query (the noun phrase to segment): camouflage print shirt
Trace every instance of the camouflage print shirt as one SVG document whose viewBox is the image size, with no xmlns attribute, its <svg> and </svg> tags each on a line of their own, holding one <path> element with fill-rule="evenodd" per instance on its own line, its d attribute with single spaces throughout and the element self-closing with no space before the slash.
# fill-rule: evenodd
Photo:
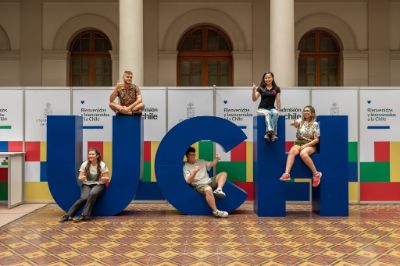
<svg viewBox="0 0 400 266">
<path fill-rule="evenodd" d="M 304 140 L 308 142 L 320 137 L 320 128 L 318 122 L 314 121 L 310 123 L 303 121 L 300 119 L 297 120 L 298 123 L 296 135 L 297 140 Z"/>
<path fill-rule="evenodd" d="M 138 86 L 134 84 L 133 84 L 128 87 L 129 88 L 123 87 L 121 87 L 117 89 L 117 96 L 119 97 L 120 103 L 122 106 L 126 106 L 127 107 L 136 101 L 138 96 L 142 94 L 141 93 L 140 90 Z"/>
</svg>

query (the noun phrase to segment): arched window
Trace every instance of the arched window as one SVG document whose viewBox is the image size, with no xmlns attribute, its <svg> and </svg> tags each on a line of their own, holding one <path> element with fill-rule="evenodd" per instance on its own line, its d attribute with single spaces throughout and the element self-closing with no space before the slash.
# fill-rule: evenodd
<svg viewBox="0 0 400 266">
<path fill-rule="evenodd" d="M 186 32 L 181 39 L 178 46 L 178 59 L 177 74 L 178 72 L 177 82 L 178 86 L 210 86 L 214 85 L 223 86 L 233 86 L 232 65 L 232 46 L 230 41 L 226 34 L 220 30 L 212 26 L 203 25 L 191 29 Z"/>
<path fill-rule="evenodd" d="M 298 66 L 298 86 L 339 86 L 340 60 L 339 56 L 340 52 L 340 48 L 336 39 L 328 32 L 320 30 L 315 30 L 305 34 L 300 41 L 299 46 L 300 52 Z"/>
<path fill-rule="evenodd" d="M 101 32 L 94 30 L 90 30 L 79 33 L 72 41 L 70 47 L 70 56 L 69 79 L 70 86 L 112 86 L 112 64 L 109 50 L 110 51 L 112 49 L 111 44 L 106 35 Z"/>
</svg>

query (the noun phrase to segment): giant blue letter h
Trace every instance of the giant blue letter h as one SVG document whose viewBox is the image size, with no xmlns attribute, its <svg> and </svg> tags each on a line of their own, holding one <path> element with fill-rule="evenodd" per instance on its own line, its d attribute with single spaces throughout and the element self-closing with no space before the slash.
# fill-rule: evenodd
<svg viewBox="0 0 400 266">
<path fill-rule="evenodd" d="M 348 121 L 347 116 L 319 116 L 318 121 L 320 125 L 321 135 L 319 146 L 319 152 L 313 155 L 312 158 L 318 170 L 323 173 L 319 187 L 312 189 L 312 210 L 318 213 L 322 216 L 348 216 L 348 180 L 347 176 L 348 156 Z M 253 151 L 254 155 L 254 189 L 255 193 L 254 206 L 254 210 L 258 216 L 281 217 L 286 215 L 287 183 L 278 180 L 285 169 L 287 155 L 285 151 L 285 128 L 284 117 L 280 117 L 278 122 L 279 134 L 279 139 L 275 142 L 267 142 L 264 140 L 265 128 L 265 119 L 263 116 L 254 117 Z M 292 177 L 312 177 L 311 172 L 299 157 L 296 159 L 291 172 Z"/>
</svg>

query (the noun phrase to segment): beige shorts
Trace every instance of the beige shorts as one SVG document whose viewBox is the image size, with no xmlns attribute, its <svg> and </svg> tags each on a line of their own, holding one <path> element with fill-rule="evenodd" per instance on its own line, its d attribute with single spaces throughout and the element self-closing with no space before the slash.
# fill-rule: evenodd
<svg viewBox="0 0 400 266">
<path fill-rule="evenodd" d="M 196 191 L 202 194 L 205 194 L 205 190 L 209 185 L 214 191 L 217 187 L 217 182 L 215 177 L 211 177 L 211 183 L 207 184 L 203 184 L 195 185 L 193 187 Z"/>
</svg>

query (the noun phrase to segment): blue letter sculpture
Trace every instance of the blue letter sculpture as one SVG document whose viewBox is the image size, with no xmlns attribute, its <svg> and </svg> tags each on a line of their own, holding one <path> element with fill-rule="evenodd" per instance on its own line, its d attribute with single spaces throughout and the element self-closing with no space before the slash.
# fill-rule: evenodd
<svg viewBox="0 0 400 266">
<path fill-rule="evenodd" d="M 93 211 L 93 215 L 107 216 L 117 214 L 123 210 L 133 199 L 137 191 L 142 171 L 143 130 L 141 117 L 131 116 L 119 116 L 113 118 L 113 140 L 112 145 L 113 171 L 112 180 L 109 186 L 97 201 Z M 82 117 L 76 116 L 48 116 L 47 127 L 47 172 L 49 189 L 55 201 L 63 210 L 67 211 L 80 196 L 80 191 L 76 179 L 79 168 L 82 162 Z"/>
<path fill-rule="evenodd" d="M 185 181 L 183 174 L 183 166 L 182 162 L 185 152 L 190 145 L 201 140 L 210 140 L 219 143 L 228 152 L 247 138 L 241 129 L 231 122 L 225 119 L 211 116 L 203 116 L 189 119 L 178 124 L 165 135 L 161 142 L 156 155 L 155 168 L 157 180 L 160 190 L 164 196 L 173 206 L 184 214 L 197 215 L 207 215 L 211 214 L 211 210 L 205 200 L 204 196 L 192 189 Z M 237 208 L 244 202 L 247 197 L 247 193 L 238 187 L 228 181 L 223 188 L 227 195 L 225 199 L 216 199 L 217 208 L 231 212 Z"/>
<path fill-rule="evenodd" d="M 318 213 L 322 216 L 348 216 L 348 180 L 347 176 L 348 156 L 348 131 L 347 116 L 319 116 L 318 121 L 320 125 L 321 135 L 319 147 L 319 152 L 311 156 L 318 170 L 323 173 L 319 187 L 312 189 L 312 207 L 313 211 Z M 285 130 L 284 117 L 279 117 L 279 139 L 275 142 L 267 142 L 264 140 L 265 128 L 265 118 L 257 115 L 254 119 L 253 147 L 254 159 L 254 189 L 255 193 L 254 210 L 258 216 L 281 217 L 286 216 L 286 210 L 287 188 L 289 184 L 278 180 L 285 169 L 286 160 L 287 156 L 285 152 Z M 312 176 L 311 172 L 297 155 L 292 171 L 292 177 L 303 177 Z"/>
</svg>

